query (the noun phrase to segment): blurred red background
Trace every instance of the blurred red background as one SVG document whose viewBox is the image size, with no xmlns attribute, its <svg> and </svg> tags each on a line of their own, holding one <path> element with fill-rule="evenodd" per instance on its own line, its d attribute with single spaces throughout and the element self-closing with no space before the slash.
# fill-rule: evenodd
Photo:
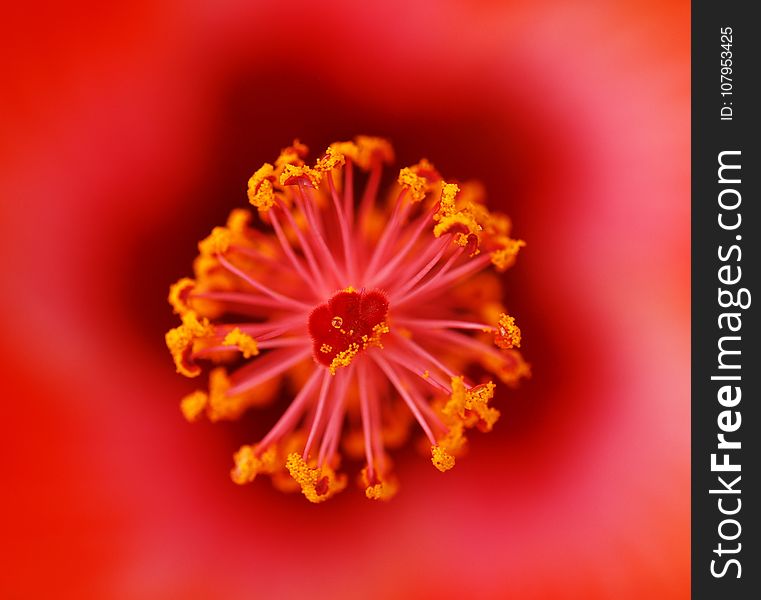
<svg viewBox="0 0 761 600">
<path fill-rule="evenodd" d="M 4 394 L 1 595 L 5 597 L 213 598 L 308 597 L 317 598 L 681 598 L 689 593 L 689 2 L 426 2 L 409 0 L 373 6 L 355 2 L 228 2 L 36 3 L 10 9 L 3 23 L 0 227 L 4 282 L 0 305 Z M 165 300 L 168 283 L 189 272 L 196 242 L 245 199 L 245 182 L 253 170 L 297 136 L 316 150 L 359 133 L 388 136 L 403 165 L 427 155 L 447 176 L 484 181 L 492 204 L 509 213 L 528 246 L 505 279 L 508 303 L 524 331 L 524 354 L 533 365 L 534 379 L 497 399 L 504 416 L 492 434 L 473 437 L 470 455 L 444 476 L 411 449 L 397 457 L 402 490 L 390 504 L 371 503 L 353 489 L 318 507 L 274 491 L 266 480 L 241 489 L 229 481 L 230 454 L 269 423 L 273 415 L 257 413 L 236 424 L 189 426 L 181 417 L 177 400 L 193 386 L 175 374 L 162 335 L 174 321 Z"/>
</svg>

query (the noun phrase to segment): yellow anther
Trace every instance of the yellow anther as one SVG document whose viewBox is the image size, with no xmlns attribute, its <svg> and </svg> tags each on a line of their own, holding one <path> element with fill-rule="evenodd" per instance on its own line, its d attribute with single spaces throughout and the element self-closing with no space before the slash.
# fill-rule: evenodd
<svg viewBox="0 0 761 600">
<path fill-rule="evenodd" d="M 351 142 L 337 142 L 332 144 L 327 148 L 326 153 L 322 158 L 318 159 L 315 165 L 315 170 L 322 172 L 326 172 L 344 165 L 347 157 L 353 160 L 357 157 L 357 146 Z"/>
<path fill-rule="evenodd" d="M 452 419 L 448 426 L 448 430 L 446 434 L 438 440 L 438 445 L 453 455 L 457 455 L 466 444 L 467 440 L 464 434 L 465 432 L 465 424 L 463 420 L 459 419 Z"/>
<path fill-rule="evenodd" d="M 408 190 L 408 195 L 411 202 L 421 202 L 425 196 L 426 191 L 428 187 L 428 182 L 426 178 L 415 174 L 411 168 L 405 167 L 400 170 L 398 182 L 402 188 Z"/>
<path fill-rule="evenodd" d="M 521 379 L 531 377 L 531 369 L 530 364 L 525 361 L 519 351 L 515 350 L 505 350 L 499 357 L 489 354 L 484 356 L 482 363 L 485 368 L 496 375 L 501 381 L 511 387 L 515 387 Z"/>
<path fill-rule="evenodd" d="M 455 204 L 455 199 L 457 194 L 460 190 L 460 187 L 456 184 L 442 182 L 442 189 L 439 209 L 434 217 L 436 221 L 438 215 L 444 215 L 444 216 L 452 214 L 456 211 Z"/>
<path fill-rule="evenodd" d="M 494 337 L 495 344 L 502 349 L 510 349 L 516 347 L 520 347 L 521 337 L 521 333 L 520 329 L 515 323 L 515 318 L 501 312 L 498 322 Z"/>
<path fill-rule="evenodd" d="M 473 254 L 477 253 L 477 245 L 482 228 L 469 205 L 459 209 L 456 204 L 456 195 L 460 190 L 459 185 L 443 182 L 439 207 L 433 218 L 437 223 L 434 227 L 434 237 L 439 237 L 454 228 L 460 229 L 454 239 L 455 243 L 463 247 L 468 245 L 472 239 L 475 246 Z"/>
<path fill-rule="evenodd" d="M 256 340 L 236 327 L 227 334 L 223 340 L 222 344 L 226 346 L 236 346 L 242 353 L 244 358 L 249 358 L 258 355 L 259 352 Z"/>
<path fill-rule="evenodd" d="M 174 360 L 177 372 L 189 377 L 195 377 L 200 374 L 200 367 L 194 364 L 190 356 L 192 352 L 194 342 L 200 338 L 212 335 L 214 330 L 206 318 L 199 319 L 195 312 L 189 310 L 182 315 L 182 325 L 169 330 L 165 336 L 166 344 L 171 353 Z"/>
<path fill-rule="evenodd" d="M 208 393 L 199 390 L 187 395 L 181 400 L 180 407 L 183 416 L 190 422 L 197 421 L 205 409 L 208 403 Z"/>
<path fill-rule="evenodd" d="M 306 180 L 313 188 L 318 188 L 321 180 L 322 174 L 321 172 L 305 165 L 301 166 L 285 164 L 279 178 L 280 185 L 294 185 L 299 179 Z"/>
<path fill-rule="evenodd" d="M 386 481 L 380 481 L 373 485 L 368 485 L 365 489 L 365 496 L 371 500 L 391 500 L 399 490 L 399 485 L 395 479 L 391 479 Z"/>
<path fill-rule="evenodd" d="M 432 462 L 435 467 L 442 472 L 446 472 L 455 466 L 455 458 L 439 445 L 431 446 Z"/>
<path fill-rule="evenodd" d="M 231 232 L 225 227 L 215 227 L 209 235 L 198 243 L 199 252 L 203 255 L 209 255 L 222 254 L 226 252 L 231 244 L 232 238 Z"/>
<path fill-rule="evenodd" d="M 491 261 L 495 266 L 498 271 L 503 272 L 514 264 L 519 250 L 527 244 L 523 241 L 505 237 L 501 241 L 501 247 L 491 253 Z"/>
<path fill-rule="evenodd" d="M 450 417 L 456 416 L 463 420 L 466 427 L 478 425 L 480 429 L 487 431 L 491 429 L 499 417 L 499 411 L 489 406 L 488 402 L 493 396 L 495 385 L 491 382 L 475 386 L 469 389 L 465 386 L 463 376 L 451 378 L 452 395 L 442 410 L 443 414 Z"/>
<path fill-rule="evenodd" d="M 168 297 L 168 302 L 173 308 L 174 313 L 182 315 L 192 310 L 189 305 L 189 297 L 196 285 L 195 280 L 188 278 L 182 278 L 170 286 Z"/>
<path fill-rule="evenodd" d="M 216 367 L 209 372 L 209 399 L 207 414 L 210 421 L 215 422 L 222 420 L 233 420 L 239 418 L 249 407 L 264 405 L 271 401 L 277 393 L 279 386 L 277 378 L 254 387 L 254 388 L 238 394 L 230 394 L 231 382 L 224 367 Z"/>
<path fill-rule="evenodd" d="M 274 192 L 273 183 L 275 179 L 274 166 L 269 163 L 264 163 L 251 177 L 248 182 L 247 195 L 250 203 L 260 211 L 265 212 L 269 210 L 274 204 Z"/>
<path fill-rule="evenodd" d="M 411 167 L 412 171 L 417 174 L 426 177 L 430 181 L 438 181 L 442 178 L 432 163 L 427 159 L 423 158 L 417 163 Z"/>
<path fill-rule="evenodd" d="M 334 316 L 331 321 L 331 326 L 334 328 L 339 329 L 343 326 L 343 321 L 342 317 L 338 316 Z"/>
<path fill-rule="evenodd" d="M 252 482 L 259 473 L 273 473 L 277 467 L 276 462 L 276 455 L 275 448 L 271 447 L 258 456 L 256 446 L 244 445 L 234 454 L 234 466 L 230 473 L 232 481 L 240 485 Z"/>
<path fill-rule="evenodd" d="M 181 316 L 183 325 L 191 334 L 197 338 L 214 335 L 214 327 L 210 324 L 208 319 L 204 317 L 199 318 L 197 314 L 193 311 L 187 311 Z"/>
<path fill-rule="evenodd" d="M 346 153 L 359 167 L 365 170 L 369 169 L 375 161 L 390 163 L 394 162 L 394 153 L 393 148 L 389 142 L 384 138 L 369 136 L 357 136 L 355 140 L 357 151 L 356 157 Z"/>
<path fill-rule="evenodd" d="M 282 149 L 280 154 L 275 162 L 276 170 L 280 171 L 286 164 L 290 164 L 299 165 L 303 164 L 303 160 L 308 153 L 308 147 L 296 139 L 291 146 Z"/>
<path fill-rule="evenodd" d="M 399 483 L 395 476 L 386 473 L 381 476 L 376 472 L 370 480 L 369 468 L 365 466 L 360 473 L 359 482 L 361 486 L 365 488 L 365 496 L 371 500 L 391 500 L 399 489 Z"/>
<path fill-rule="evenodd" d="M 455 238 L 455 242 L 461 246 L 466 246 L 470 238 L 468 236 L 472 234 L 477 237 L 481 230 L 473 215 L 466 210 L 463 210 L 444 216 L 439 215 L 438 222 L 434 227 L 434 236 L 437 238 L 453 229 L 458 227 L 462 229 Z"/>
<path fill-rule="evenodd" d="M 346 484 L 346 475 L 337 476 L 329 466 L 317 467 L 310 467 L 300 454 L 292 453 L 287 456 L 286 466 L 291 476 L 300 486 L 303 494 L 310 502 L 318 503 L 328 499 L 345 488 Z"/>
<path fill-rule="evenodd" d="M 250 226 L 252 214 L 248 209 L 236 208 L 231 211 L 228 217 L 226 224 L 228 228 L 236 238 L 245 236 Z"/>
</svg>

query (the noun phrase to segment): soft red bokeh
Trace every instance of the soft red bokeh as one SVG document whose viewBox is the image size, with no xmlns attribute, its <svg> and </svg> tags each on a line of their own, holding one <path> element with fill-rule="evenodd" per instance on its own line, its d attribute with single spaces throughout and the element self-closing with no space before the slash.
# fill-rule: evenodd
<svg viewBox="0 0 761 600">
<path fill-rule="evenodd" d="M 216 598 L 307 597 L 677 598 L 689 594 L 689 4 L 685 2 L 446 2 L 323 3 L 232 2 L 51 4 L 5 16 L 3 26 L 3 132 L 0 138 L 0 229 L 4 265 L 2 378 L 4 393 L 1 593 L 3 597 Z M 398 457 L 401 492 L 391 503 L 378 505 L 352 489 L 319 507 L 272 490 L 266 480 L 241 489 L 228 480 L 232 452 L 271 422 L 274 413 L 257 413 L 234 425 L 187 425 L 179 414 L 178 398 L 193 386 L 175 374 L 162 334 L 174 322 L 165 301 L 166 285 L 189 270 L 196 242 L 234 206 L 244 205 L 247 176 L 296 135 L 316 149 L 358 133 L 388 136 L 404 165 L 426 155 L 448 176 L 483 180 L 492 204 L 510 213 L 528 246 L 505 279 L 508 303 L 524 331 L 524 354 L 533 366 L 534 380 L 496 399 L 504 418 L 490 435 L 474 436 L 470 455 L 444 476 L 411 449 Z"/>
</svg>

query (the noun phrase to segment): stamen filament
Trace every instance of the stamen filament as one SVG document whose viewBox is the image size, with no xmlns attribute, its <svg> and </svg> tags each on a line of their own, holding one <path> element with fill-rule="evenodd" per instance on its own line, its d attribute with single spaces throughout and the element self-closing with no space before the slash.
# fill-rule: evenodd
<svg viewBox="0 0 761 600">
<path fill-rule="evenodd" d="M 451 378 L 456 376 L 456 374 L 433 355 L 425 350 L 424 348 L 412 340 L 398 335 L 394 338 L 400 340 L 408 346 L 410 350 L 417 354 L 421 357 L 428 360 L 440 370 Z"/>
<path fill-rule="evenodd" d="M 423 231 L 430 221 L 434 212 L 432 207 L 423 215 L 418 218 L 418 222 L 409 238 L 401 250 L 398 251 L 394 256 L 379 272 L 371 281 L 368 285 L 375 286 L 383 282 L 386 277 L 393 272 L 393 269 L 404 259 L 405 259 Z"/>
<path fill-rule="evenodd" d="M 301 229 L 296 222 L 290 210 L 280 202 L 278 205 L 285 215 L 288 222 L 297 237 L 308 264 L 315 278 L 321 282 L 323 290 L 328 290 L 329 286 L 324 278 L 322 273 L 317 264 L 312 247 L 308 242 Z M 288 241 L 279 225 L 275 212 L 273 210 L 273 225 L 279 238 L 282 236 L 281 245 L 288 242 Z"/>
<path fill-rule="evenodd" d="M 263 382 L 284 372 L 311 354 L 309 350 L 305 351 L 301 349 L 295 352 L 291 349 L 279 349 L 268 353 L 251 364 L 241 368 L 231 376 L 231 381 L 238 381 L 226 392 L 230 396 L 237 395 L 250 389 Z"/>
<path fill-rule="evenodd" d="M 328 391 L 333 377 L 328 370 L 324 369 L 323 379 L 315 414 L 303 452 L 302 457 L 305 461 L 308 460 L 310 449 L 319 429 L 321 428 L 322 415 L 324 411 Z"/>
<path fill-rule="evenodd" d="M 427 375 L 422 374 L 427 370 L 421 367 L 421 365 L 412 363 L 410 356 L 403 356 L 397 352 L 391 351 L 387 353 L 389 358 L 438 390 L 451 395 L 451 387 L 447 385 L 443 382 L 438 380 L 436 376 L 429 371 Z"/>
<path fill-rule="evenodd" d="M 472 330 L 478 330 L 487 332 L 497 330 L 494 326 L 481 323 L 455 320 L 440 320 L 420 318 L 397 318 L 395 322 L 402 325 L 417 327 L 440 329 L 446 328 Z"/>
<path fill-rule="evenodd" d="M 346 405 L 344 401 L 347 386 L 351 376 L 352 370 L 347 373 L 337 373 L 335 377 L 337 378 L 336 385 L 337 391 L 332 395 L 334 396 L 328 421 L 318 454 L 318 465 L 323 465 L 328 458 L 334 453 L 330 450 L 334 440 L 340 439 L 340 432 Z"/>
<path fill-rule="evenodd" d="M 306 196 L 306 192 L 302 182 L 299 185 L 299 196 L 296 200 L 297 204 L 302 212 L 306 217 L 309 224 L 308 233 L 317 245 L 317 250 L 320 254 L 322 259 L 330 268 L 335 278 L 336 285 L 340 287 L 342 279 L 342 274 L 321 232 L 321 225 L 318 221 L 314 213 L 311 201 Z"/>
<path fill-rule="evenodd" d="M 354 281 L 356 269 L 355 269 L 353 256 L 351 250 L 351 236 L 349 224 L 346 216 L 333 180 L 332 172 L 327 172 L 327 177 L 335 209 L 338 219 L 341 234 L 344 257 L 345 268 L 350 281 Z"/>
<path fill-rule="evenodd" d="M 448 249 L 448 244 L 449 240 L 443 240 L 439 245 L 439 249 L 435 256 L 413 277 L 405 282 L 405 284 L 400 289 L 395 286 L 390 290 L 390 295 L 393 302 L 396 295 L 402 295 L 415 286 L 436 264 L 438 264 L 441 259 Z"/>
<path fill-rule="evenodd" d="M 386 360 L 381 357 L 379 353 L 373 353 L 371 356 L 377 365 L 381 368 L 403 399 L 423 430 L 432 445 L 436 445 L 436 439 L 417 405 L 402 384 L 396 372 Z"/>
<path fill-rule="evenodd" d="M 270 219 L 277 238 L 284 253 L 297 272 L 306 283 L 313 289 L 318 288 L 318 276 L 315 274 L 309 275 L 299 259 L 296 255 L 282 229 L 277 216 L 276 211 L 272 210 L 270 215 Z M 320 279 L 320 286 L 324 288 L 325 286 L 324 282 Z"/>
<path fill-rule="evenodd" d="M 407 282 L 414 274 L 436 254 L 441 246 L 448 246 L 451 239 L 451 234 L 446 234 L 437 242 L 433 242 L 427 245 L 418 255 L 411 259 L 403 270 L 397 275 L 397 281 L 403 284 Z M 458 259 L 462 252 L 461 247 L 454 250 L 445 264 L 445 267 Z M 441 268 L 437 273 L 441 274 Z"/>
<path fill-rule="evenodd" d="M 470 336 L 445 329 L 432 329 L 434 330 L 420 331 L 422 335 L 444 339 L 453 344 L 464 346 L 477 351 L 500 359 L 504 358 L 504 354 L 494 346 L 483 342 Z"/>
<path fill-rule="evenodd" d="M 345 162 L 344 173 L 344 210 L 348 223 L 353 224 L 354 222 L 354 195 L 353 172 L 353 162 L 347 157 Z"/>
<path fill-rule="evenodd" d="M 236 275 L 253 287 L 263 293 L 278 300 L 284 304 L 303 310 L 310 308 L 310 304 L 299 301 L 274 291 L 249 276 L 241 270 L 233 265 L 224 257 L 219 253 L 216 258 L 227 270 Z"/>
<path fill-rule="evenodd" d="M 388 244 L 394 236 L 395 231 L 398 227 L 398 223 L 401 215 L 403 206 L 410 206 L 404 200 L 407 194 L 407 189 L 402 189 L 397 198 L 392 214 L 383 231 L 372 255 L 365 274 L 365 278 L 374 271 L 378 263 L 385 253 Z"/>
<path fill-rule="evenodd" d="M 373 456 L 372 428 L 368 395 L 369 382 L 366 370 L 367 368 L 367 362 L 363 360 L 358 362 L 357 369 L 357 381 L 360 404 L 360 414 L 362 423 L 363 431 L 364 448 L 368 471 L 368 478 L 371 482 L 375 482 L 375 470 Z"/>
<path fill-rule="evenodd" d="M 315 386 L 320 374 L 320 370 L 315 370 L 278 421 L 268 433 L 261 441 L 258 447 L 262 452 L 273 443 L 277 441 L 285 434 L 293 428 L 301 415 L 304 411 L 312 391 Z"/>
<path fill-rule="evenodd" d="M 366 235 L 368 232 L 368 224 L 374 205 L 377 194 L 382 172 L 382 163 L 379 160 L 372 165 L 369 176 L 361 202 L 359 214 L 360 232 Z"/>
<path fill-rule="evenodd" d="M 245 305 L 265 307 L 265 308 L 278 307 L 284 308 L 280 300 L 270 297 L 255 296 L 249 293 L 233 292 L 202 292 L 188 295 L 190 299 L 204 299 Z M 291 306 L 286 308 L 292 310 Z"/>
<path fill-rule="evenodd" d="M 405 296 L 394 300 L 396 306 L 401 306 L 416 297 L 420 301 L 420 295 L 430 295 L 451 284 L 461 277 L 471 276 L 486 267 L 490 261 L 489 255 L 482 255 L 470 260 L 470 261 L 454 269 L 448 274 L 433 278 L 410 292 Z"/>
</svg>

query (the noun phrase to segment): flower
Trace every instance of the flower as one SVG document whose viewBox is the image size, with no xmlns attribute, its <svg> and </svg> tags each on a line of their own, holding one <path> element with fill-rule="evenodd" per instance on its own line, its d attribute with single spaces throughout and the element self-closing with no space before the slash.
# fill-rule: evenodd
<svg viewBox="0 0 761 600">
<path fill-rule="evenodd" d="M 165 335 L 178 372 L 191 378 L 202 374 L 201 360 L 218 365 L 209 372 L 208 392 L 198 389 L 181 400 L 181 411 L 189 421 L 236 419 L 249 408 L 273 401 L 286 378 L 299 389 L 280 418 L 263 438 L 236 451 L 231 478 L 241 485 L 267 473 L 280 489 L 300 489 L 308 500 L 320 503 L 347 487 L 347 475 L 340 472 L 340 451 L 366 462 L 358 480 L 369 499 L 389 499 L 398 488 L 387 450 L 408 439 L 411 422 L 416 421 L 430 447 L 432 464 L 442 472 L 451 469 L 466 443 L 465 431 L 474 427 L 489 432 L 500 415 L 490 404 L 496 384 L 480 380 L 487 369 L 511 386 L 530 371 L 519 352 L 520 330 L 502 304 L 495 275 L 483 271 L 492 264 L 500 272 L 511 265 L 524 242 L 510 237 L 511 220 L 486 208 L 480 186 L 445 182 L 427 159 L 401 170 L 387 197 L 379 193 L 384 165 L 394 161 L 393 147 L 382 138 L 359 136 L 354 141 L 333 143 L 312 166 L 305 161 L 309 150 L 297 140 L 250 176 L 247 195 L 259 218 L 246 209 L 233 209 L 224 227 L 216 227 L 198 245 L 200 253 L 194 264 L 194 279 L 182 278 L 170 287 L 168 300 L 182 322 Z"/>
<path fill-rule="evenodd" d="M 2 597 L 249 598 L 253 597 L 368 598 L 688 598 L 690 590 L 689 429 L 689 115 L 689 2 L 562 3 L 430 2 L 339 3 L 202 2 L 71 3 L 41 11 L 29 3 L 8 14 L 5 129 L 0 228 L 8 261 L 2 372 L 7 397 L 4 436 L 6 569 L 0 583 Z M 427 153 L 443 174 L 478 178 L 489 191 L 489 207 L 508 212 L 529 244 L 505 278 L 510 310 L 526 333 L 522 345 L 538 375 L 515 391 L 498 384 L 492 403 L 503 412 L 494 435 L 470 435 L 470 455 L 444 476 L 409 449 L 393 453 L 402 493 L 383 506 L 360 501 L 353 489 L 319 506 L 270 490 L 267 476 L 242 489 L 226 481 L 228 457 L 277 419 L 278 405 L 249 411 L 240 421 L 186 423 L 175 402 L 204 378 L 174 377 L 160 332 L 175 325 L 163 298 L 166 284 L 188 273 L 195 244 L 213 224 L 223 224 L 253 169 L 298 133 L 311 142 L 368 130 L 390 137 L 402 166 Z"/>
</svg>

